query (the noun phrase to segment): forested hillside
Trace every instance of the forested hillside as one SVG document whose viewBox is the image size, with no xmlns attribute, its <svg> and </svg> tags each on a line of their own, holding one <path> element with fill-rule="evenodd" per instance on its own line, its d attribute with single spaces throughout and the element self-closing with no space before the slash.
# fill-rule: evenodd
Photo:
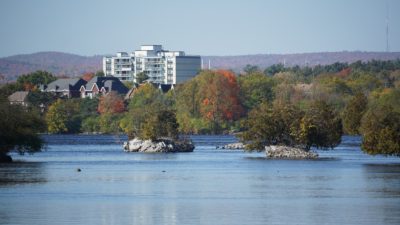
<svg viewBox="0 0 400 225">
<path fill-rule="evenodd" d="M 267 54 L 249 55 L 227 56 L 202 56 L 204 68 L 208 68 L 208 63 L 210 59 L 211 69 L 225 69 L 232 70 L 236 72 L 241 72 L 244 67 L 248 64 L 255 65 L 262 69 L 275 64 L 283 64 L 288 67 L 297 65 L 301 67 L 307 66 L 324 65 L 332 64 L 338 62 L 344 62 L 351 63 L 359 60 L 364 62 L 374 60 L 392 60 L 400 58 L 400 52 L 394 52 L 389 53 L 383 52 L 323 52 L 321 53 L 285 54 Z M 90 56 L 83 56 L 59 52 L 41 52 L 31 54 L 17 55 L 8 57 L 0 58 L 0 74 L 3 78 L 0 82 L 15 81 L 18 76 L 39 70 L 44 70 L 52 73 L 57 76 L 62 76 L 75 77 L 87 72 L 96 72 L 102 69 L 102 55 Z"/>
</svg>

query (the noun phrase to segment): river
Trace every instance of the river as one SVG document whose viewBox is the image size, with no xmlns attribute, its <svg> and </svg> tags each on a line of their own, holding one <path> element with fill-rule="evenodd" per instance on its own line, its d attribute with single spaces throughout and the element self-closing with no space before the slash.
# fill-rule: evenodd
<svg viewBox="0 0 400 225">
<path fill-rule="evenodd" d="M 238 225 L 263 224 L 335 224 L 369 224 L 373 225 L 400 224 L 400 158 L 367 155 L 360 152 L 360 137 L 344 137 L 341 145 L 330 151 L 318 151 L 322 159 L 317 160 L 269 160 L 264 158 L 264 153 L 248 153 L 237 151 L 216 149 L 215 145 L 221 145 L 235 141 L 234 136 L 192 136 L 196 148 L 193 153 L 158 154 L 126 153 L 122 151 L 121 143 L 126 137 L 99 135 L 49 135 L 43 137 L 49 142 L 45 151 L 31 155 L 12 155 L 17 162 L 12 164 L 0 164 L 0 225 L 7 225 L 49 225 L 80 224 L 84 225 L 137 224 L 155 225 L 168 224 L 198 224 L 211 225 L 215 224 Z"/>
</svg>

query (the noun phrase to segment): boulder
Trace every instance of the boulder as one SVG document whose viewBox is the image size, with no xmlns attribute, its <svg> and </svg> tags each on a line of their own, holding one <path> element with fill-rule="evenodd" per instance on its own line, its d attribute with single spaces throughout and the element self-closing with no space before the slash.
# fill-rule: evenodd
<svg viewBox="0 0 400 225">
<path fill-rule="evenodd" d="M 245 147 L 245 145 L 243 143 L 239 142 L 235 143 L 231 143 L 223 146 L 222 149 L 233 149 L 231 150 L 236 149 L 244 149 Z"/>
<path fill-rule="evenodd" d="M 163 153 L 174 152 L 193 152 L 194 148 L 194 146 L 191 141 L 181 140 L 173 141 L 175 140 L 165 139 L 160 139 L 155 141 L 149 140 L 141 140 L 136 138 L 124 143 L 123 147 L 125 152 L 139 152 L 156 153 L 165 152 Z"/>
<path fill-rule="evenodd" d="M 318 158 L 318 154 L 317 153 L 304 150 L 304 149 L 286 146 L 280 146 L 270 145 L 272 146 L 267 146 L 265 147 L 266 153 L 267 158 L 284 159 L 314 159 Z"/>
<path fill-rule="evenodd" d="M 0 153 L 0 163 L 10 163 L 12 162 L 12 158 L 8 155 L 3 153 Z"/>
</svg>

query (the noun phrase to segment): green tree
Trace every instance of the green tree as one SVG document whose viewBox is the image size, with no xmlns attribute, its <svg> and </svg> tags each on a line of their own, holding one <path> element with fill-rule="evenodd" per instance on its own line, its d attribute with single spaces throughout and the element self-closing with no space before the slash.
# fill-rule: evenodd
<svg viewBox="0 0 400 225">
<path fill-rule="evenodd" d="M 259 67 L 255 65 L 253 65 L 247 64 L 243 69 L 243 71 L 247 74 L 255 73 L 260 71 Z"/>
<path fill-rule="evenodd" d="M 323 148 L 332 148 L 336 146 L 341 142 L 342 126 L 340 118 L 330 106 L 324 102 L 316 102 L 305 112 L 290 104 L 276 104 L 272 107 L 264 103 L 252 110 L 242 124 L 244 131 L 238 136 L 247 146 L 248 150 L 263 150 L 266 145 L 278 145 L 299 146 L 309 151 L 310 147 Z"/>
<path fill-rule="evenodd" d="M 178 124 L 176 119 L 176 115 L 174 111 L 168 109 L 162 110 L 153 111 L 149 116 L 145 123 L 143 124 L 143 128 L 139 134 L 139 138 L 146 140 L 147 139 L 156 140 L 160 138 L 170 138 L 174 140 L 178 140 Z"/>
<path fill-rule="evenodd" d="M 264 70 L 264 74 L 267 75 L 272 76 L 276 74 L 277 73 L 286 71 L 286 70 L 283 64 L 279 63 L 281 64 L 276 64 L 272 65 Z"/>
<path fill-rule="evenodd" d="M 373 74 L 369 72 L 353 72 L 351 76 L 347 82 L 348 85 L 354 93 L 360 92 L 365 93 L 369 93 L 375 90 L 383 87 L 383 82 L 380 80 Z"/>
<path fill-rule="evenodd" d="M 303 114 L 303 112 L 293 105 L 288 104 L 284 105 L 280 104 L 276 104 L 273 106 L 265 102 L 249 112 L 248 117 L 242 123 L 242 127 L 244 130 L 239 136 L 240 140 L 246 143 L 246 148 L 249 150 L 256 150 L 260 151 L 269 145 L 288 145 L 292 146 L 296 144 L 295 139 L 291 131 L 298 127 L 299 122 Z"/>
<path fill-rule="evenodd" d="M 48 131 L 51 133 L 75 133 L 80 131 L 81 119 L 79 115 L 79 101 L 71 99 L 65 100 L 59 99 L 50 106 L 46 115 L 46 120 L 48 127 Z"/>
<path fill-rule="evenodd" d="M 26 153 L 24 152 L 32 153 L 40 151 L 44 143 L 38 134 L 38 133 L 44 126 L 44 121 L 40 117 L 35 111 L 29 111 L 21 106 L 17 105 L 10 105 L 6 99 L 0 97 L 0 161 L 11 161 L 12 159 L 6 154 L 9 152 L 14 150 L 21 154 Z"/>
<path fill-rule="evenodd" d="M 136 82 L 137 84 L 141 84 L 148 79 L 149 79 L 149 77 L 146 73 L 142 72 L 141 72 L 137 74 L 136 77 Z"/>
<path fill-rule="evenodd" d="M 164 99 L 164 97 L 160 91 L 151 84 L 145 84 L 140 86 L 137 90 L 135 90 L 133 97 L 130 101 L 128 107 L 129 109 L 136 108 L 154 104 L 158 102 L 162 102 Z"/>
<path fill-rule="evenodd" d="M 172 104 L 169 97 L 150 84 L 144 84 L 138 88 L 129 103 L 128 111 L 121 120 L 119 125 L 125 133 L 127 133 L 130 139 L 137 137 L 144 139 L 155 139 L 166 134 L 163 130 L 164 122 L 159 122 L 163 119 L 167 120 L 171 117 L 163 118 L 163 112 L 167 115 L 171 116 Z M 172 132 L 168 132 L 170 133 L 172 136 Z"/>
<path fill-rule="evenodd" d="M 393 110 L 393 108 L 389 106 L 384 105 L 371 108 L 367 111 L 362 119 L 361 124 L 361 134 L 363 135 L 363 139 L 361 147 L 363 151 L 369 154 L 374 155 L 378 154 L 400 156 L 400 113 Z"/>
<path fill-rule="evenodd" d="M 382 90 L 371 93 L 370 98 L 370 108 L 375 108 L 383 106 L 388 106 L 392 107 L 393 110 L 400 113 L 400 89 L 396 88 L 385 88 L 387 89 L 382 89 Z"/>
<path fill-rule="evenodd" d="M 55 100 L 56 102 L 56 96 L 54 93 L 48 92 L 42 92 L 38 90 L 34 90 L 28 93 L 27 100 L 30 104 L 30 105 L 38 110 L 43 111 L 47 109 Z"/>
<path fill-rule="evenodd" d="M 344 109 L 342 114 L 343 120 L 343 126 L 345 133 L 352 135 L 356 135 L 359 134 L 359 128 L 361 123 L 361 119 L 367 108 L 368 100 L 366 96 L 362 93 L 358 93 L 349 101 Z"/>
<path fill-rule="evenodd" d="M 38 87 L 38 86 L 43 84 L 44 85 L 56 80 L 57 78 L 52 74 L 46 71 L 43 71 L 39 70 L 32 73 L 27 74 L 19 76 L 16 82 L 27 87 L 32 86 Z"/>
<path fill-rule="evenodd" d="M 97 71 L 95 74 L 95 76 L 100 77 L 104 77 L 105 75 L 103 71 L 101 70 Z"/>
<path fill-rule="evenodd" d="M 135 85 L 135 83 L 131 81 L 123 81 L 123 85 L 129 89 L 129 90 L 132 89 Z"/>
<path fill-rule="evenodd" d="M 4 98 L 5 99 L 10 95 L 17 91 L 22 91 L 24 90 L 23 85 L 22 85 L 18 83 L 9 83 L 2 85 L 0 83 L 0 98 Z"/>
<path fill-rule="evenodd" d="M 328 104 L 324 101 L 315 101 L 311 106 L 306 112 L 300 123 L 300 127 L 292 130 L 296 138 L 298 144 L 304 145 L 307 150 L 313 147 L 325 149 L 331 148 L 331 149 L 335 147 L 341 143 L 341 137 L 343 133 L 342 128 L 342 122 L 340 117 L 338 113 L 334 110 L 333 106 Z M 300 133 L 296 133 L 297 130 Z"/>
<path fill-rule="evenodd" d="M 115 134 L 116 134 L 121 132 L 120 123 L 121 118 L 122 120 L 122 115 L 118 114 L 105 113 L 101 115 L 100 115 L 98 119 L 99 126 L 100 132 L 104 133 Z"/>
<path fill-rule="evenodd" d="M 259 72 L 251 73 L 247 75 L 243 76 L 239 76 L 238 81 L 239 86 L 240 90 L 240 95 L 241 101 L 247 110 L 250 110 L 264 101 L 271 102 L 274 98 L 273 88 L 275 84 L 274 80 L 270 77 L 268 77 L 263 74 Z"/>
<path fill-rule="evenodd" d="M 100 126 L 99 117 L 97 116 L 90 116 L 83 119 L 81 128 L 82 132 L 86 132 L 91 133 L 96 132 L 100 132 Z"/>
<path fill-rule="evenodd" d="M 98 115 L 97 108 L 98 110 L 99 100 L 98 98 L 89 99 L 91 98 L 84 98 L 79 100 L 79 116 L 83 119 L 89 117 L 95 117 Z"/>
</svg>

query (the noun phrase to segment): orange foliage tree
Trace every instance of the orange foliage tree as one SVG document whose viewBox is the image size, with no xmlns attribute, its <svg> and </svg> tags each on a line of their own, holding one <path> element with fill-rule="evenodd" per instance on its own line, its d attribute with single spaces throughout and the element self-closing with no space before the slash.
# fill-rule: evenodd
<svg viewBox="0 0 400 225">
<path fill-rule="evenodd" d="M 219 70 L 217 71 L 204 71 L 196 78 L 200 84 L 199 87 L 200 101 L 200 112 L 203 117 L 211 122 L 214 132 L 217 132 L 218 127 L 224 122 L 231 122 L 237 119 L 242 115 L 244 111 L 239 98 L 239 87 L 237 83 L 235 75 L 231 72 L 226 70 Z"/>
<path fill-rule="evenodd" d="M 125 111 L 125 105 L 122 97 L 115 93 L 116 92 L 111 92 L 106 95 L 99 98 L 98 112 L 101 114 L 112 114 L 121 113 Z"/>
<path fill-rule="evenodd" d="M 86 72 L 88 73 L 84 73 L 82 76 L 82 79 L 86 81 L 88 81 L 92 79 L 95 75 L 95 74 L 91 72 Z"/>
</svg>

